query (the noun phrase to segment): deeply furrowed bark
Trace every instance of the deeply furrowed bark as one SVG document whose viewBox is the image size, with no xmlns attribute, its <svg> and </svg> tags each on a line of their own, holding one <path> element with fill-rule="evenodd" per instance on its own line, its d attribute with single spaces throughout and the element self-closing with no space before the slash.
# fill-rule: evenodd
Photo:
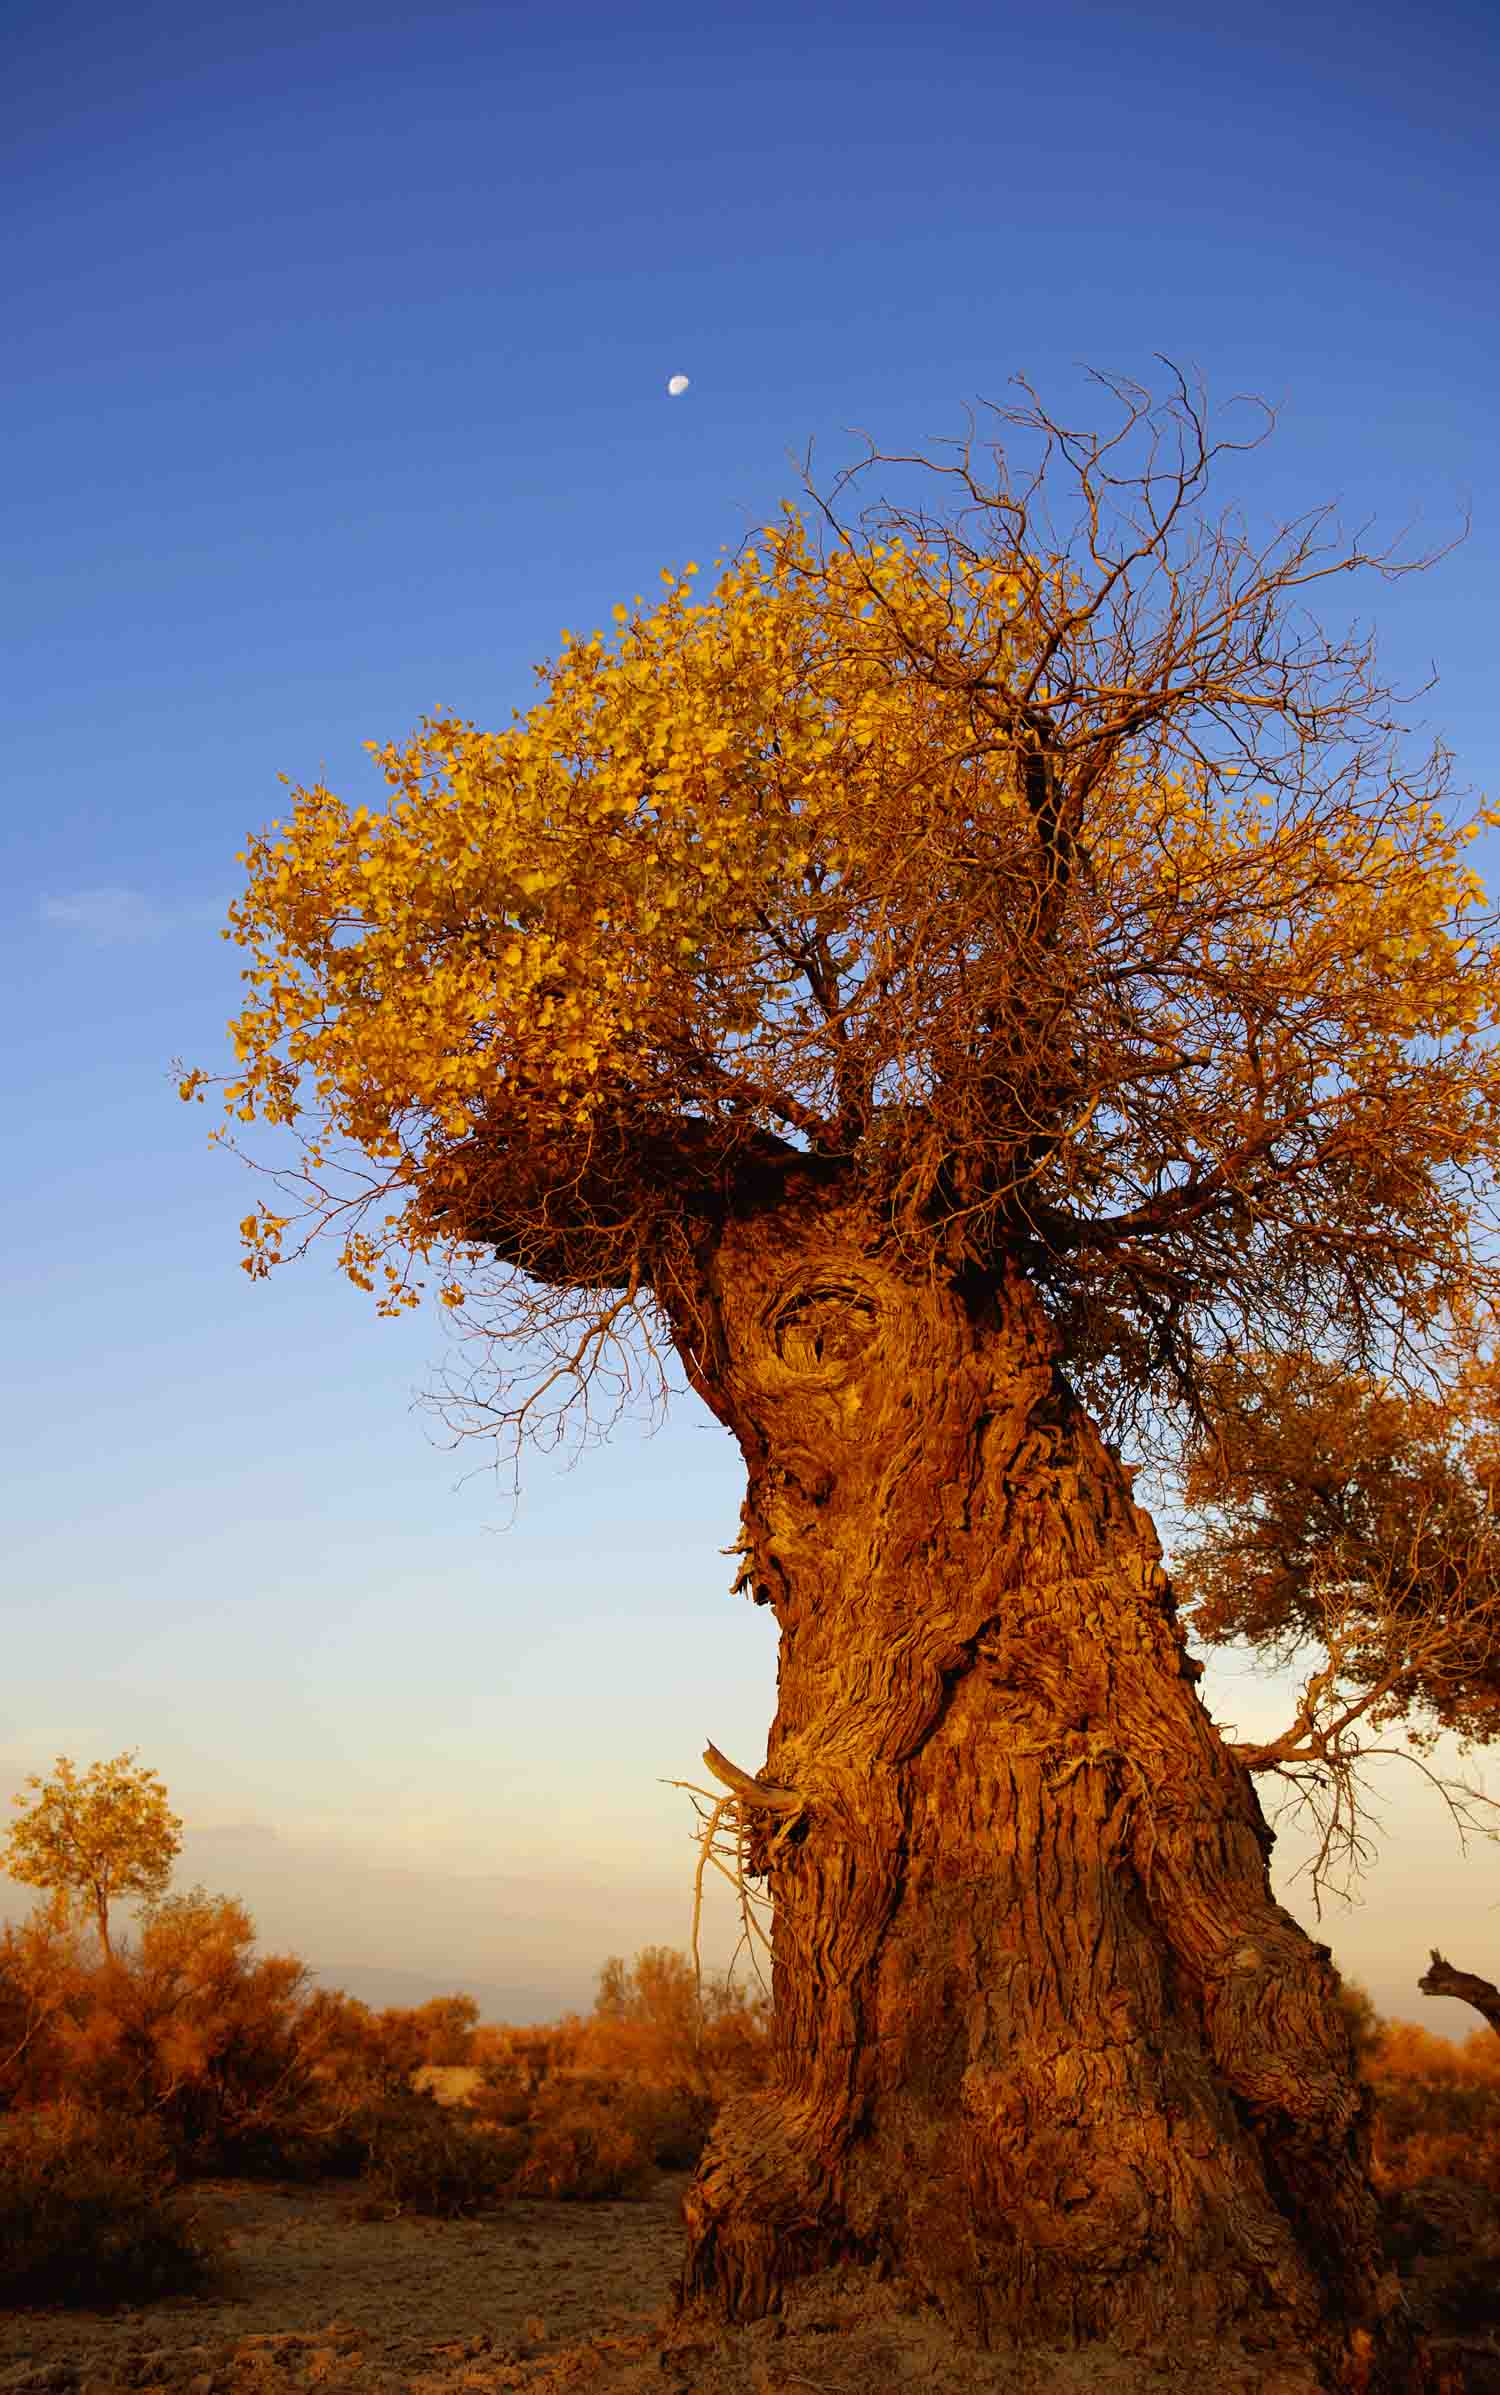
<svg viewBox="0 0 1500 2395">
<path fill-rule="evenodd" d="M 770 2091 L 726 2106 L 692 2187 L 681 2295 L 738 2322 L 764 2315 L 794 2278 L 844 2258 L 890 2268 L 978 2348 L 1109 2338 L 1132 2351 L 1186 2336 L 1240 2336 L 1312 2362 L 1329 2388 L 1414 2390 L 1426 2382 L 1396 2281 L 1382 2270 L 1368 2166 L 1369 2121 L 1329 1958 L 1270 1895 L 1268 1830 L 1251 1784 L 1203 1710 L 1150 1521 L 1057 1368 L 1053 1333 L 1019 1276 L 977 1291 L 912 1280 L 861 1205 L 805 1184 L 768 1209 L 725 1224 L 656 1282 L 695 1385 L 738 1438 L 749 1467 L 745 1547 L 754 1591 L 780 1622 L 779 1701 L 763 1777 L 802 1796 L 800 1817 L 765 1816 L 751 1849 L 774 1894 L 775 2073 Z"/>
</svg>

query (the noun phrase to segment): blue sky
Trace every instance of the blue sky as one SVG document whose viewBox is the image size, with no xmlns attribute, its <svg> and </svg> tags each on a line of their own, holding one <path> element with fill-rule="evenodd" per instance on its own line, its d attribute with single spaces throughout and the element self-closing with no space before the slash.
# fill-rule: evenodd
<svg viewBox="0 0 1500 2395">
<path fill-rule="evenodd" d="M 652 1442 L 628 1431 L 565 1474 L 531 1460 L 519 1511 L 415 1398 L 440 1380 L 448 1334 L 432 1314 L 384 1324 L 320 1255 L 260 1286 L 237 1269 L 248 1180 L 175 1097 L 172 1057 L 220 1069 L 239 956 L 217 937 L 246 835 L 282 809 L 281 773 L 371 800 L 381 788 L 363 751 L 441 709 L 499 725 L 536 693 L 530 666 L 689 556 L 707 563 L 790 496 L 809 439 L 823 477 L 855 455 L 854 425 L 893 451 L 951 434 L 1018 371 L 1078 413 L 1086 364 L 1153 380 L 1155 351 L 1280 407 L 1279 431 L 1225 489 L 1263 526 L 1333 498 L 1349 523 L 1441 542 L 1473 507 L 1471 539 L 1430 576 L 1343 589 L 1398 684 L 1442 677 L 1417 712 L 1454 745 L 1459 785 L 1500 789 L 1492 708 L 1500 489 L 1494 458 L 1497 36 L 1488 10 L 1267 8 L 1232 26 L 1181 8 L 926 6 L 370 9 L 268 0 L 240 13 L 13 1 L 0 42 L 0 193 L 7 229 L 2 770 L 7 1044 L 4 1439 L 10 1474 L 0 1800 L 64 1752 L 82 1766 L 130 1747 L 163 1776 L 188 1831 L 175 1882 L 245 1899 L 266 1950 L 296 1951 L 329 1983 L 395 2002 L 461 1986 L 517 2021 L 585 2003 L 606 1954 L 688 1941 L 694 1856 L 688 1780 L 706 1738 L 753 1768 L 774 1706 L 774 1625 L 728 1588 L 741 1482 L 734 1450 L 692 1400 Z M 1458 2035 L 1470 2018 L 1413 1987 L 1431 1945 L 1500 1976 L 1500 1872 L 1491 1846 L 1461 1856 L 1439 1801 L 1396 1770 L 1383 1777 L 1380 1862 L 1321 1932 L 1386 2008 Z M 1285 1691 L 1215 1662 L 1208 1700 L 1247 1735 L 1279 1725 Z M 728 1908 L 710 1904 L 706 1960 L 729 1959 Z M 0 1920 L 32 1900 L 0 1881 Z"/>
</svg>

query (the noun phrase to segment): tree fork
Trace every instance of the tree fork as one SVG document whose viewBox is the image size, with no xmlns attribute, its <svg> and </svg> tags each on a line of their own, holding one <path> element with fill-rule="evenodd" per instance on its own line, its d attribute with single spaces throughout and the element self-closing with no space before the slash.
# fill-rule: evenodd
<svg viewBox="0 0 1500 2395">
<path fill-rule="evenodd" d="M 1252 1783 L 1202 1708 L 1152 1525 L 1056 1367 L 1055 1338 L 1027 1284 L 1011 1272 L 980 1296 L 909 1274 L 860 1202 L 794 1183 L 780 1205 L 717 1225 L 693 1279 L 660 1275 L 695 1382 L 746 1452 L 746 1571 L 780 1623 L 779 1700 L 763 1774 L 745 1774 L 711 1748 L 704 1760 L 748 1807 L 751 1867 L 773 1892 L 774 2070 L 770 2089 L 725 2106 L 686 2203 L 688 2246 L 678 2297 L 740 2322 L 776 2309 L 791 2280 L 843 2258 L 893 2271 L 977 2347 L 1108 2338 L 1133 2351 L 1187 2336 L 1246 2337 L 1318 2368 L 1327 2387 L 1415 2390 L 1424 2370 L 1396 2280 L 1383 2269 L 1368 2166 L 1369 2118 L 1329 1958 L 1270 1894 L 1268 1831 Z"/>
</svg>

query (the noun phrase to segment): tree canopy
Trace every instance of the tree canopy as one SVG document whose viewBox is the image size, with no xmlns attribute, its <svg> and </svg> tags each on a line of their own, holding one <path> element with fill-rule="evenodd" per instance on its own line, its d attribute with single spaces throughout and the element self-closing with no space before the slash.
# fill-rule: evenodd
<svg viewBox="0 0 1500 2395">
<path fill-rule="evenodd" d="M 1303 1354 L 1225 1358 L 1212 1373 L 1213 1430 L 1193 1450 L 1184 1486 L 1198 1535 L 1174 1557 L 1174 1582 L 1200 1637 L 1217 1644 L 1239 1639 L 1287 1658 L 1311 1642 L 1324 1647 L 1339 1678 L 1358 1691 L 1354 1712 L 1375 1726 L 1415 1716 L 1429 1725 L 1415 1736 L 1430 1746 L 1441 1729 L 1484 1742 L 1500 1733 L 1500 1378 L 1492 1361 L 1475 1364 L 1438 1395 L 1407 1394 L 1371 1374 L 1346 1374 Z"/>
<path fill-rule="evenodd" d="M 1214 1646 L 1243 1641 L 1280 1669 L 1311 1649 L 1319 1658 L 1304 1682 L 1293 1720 L 1280 1735 L 1234 1748 L 1251 1771 L 1275 1773 L 1322 1832 L 1310 1875 L 1317 1903 L 1333 1856 L 1357 1869 L 1372 1851 L 1361 1831 L 1362 1766 L 1371 1755 L 1397 1753 L 1416 1766 L 1440 1792 L 1459 1831 L 1500 1838 L 1500 1802 L 1470 1780 L 1440 1776 L 1428 1760 L 1445 1732 L 1457 1734 L 1463 1752 L 1500 1734 L 1500 1370 L 1492 1348 L 1477 1344 L 1440 1387 L 1405 1390 L 1383 1373 L 1349 1371 L 1305 1351 L 1228 1353 L 1205 1369 L 1206 1421 L 1188 1449 L 1182 1481 L 1188 1536 L 1173 1542 L 1172 1583 L 1197 1639 Z M 1403 1743 L 1394 1749 L 1371 1742 L 1399 1722 Z"/>
<path fill-rule="evenodd" d="M 25 1785 L 40 1792 L 29 1808 L 21 1796 L 11 1800 L 22 1816 L 9 1828 L 0 1865 L 13 1879 L 44 1890 L 66 1891 L 83 1899 L 91 1907 L 105 1955 L 110 1953 L 108 1905 L 116 1897 L 130 1893 L 151 1900 L 162 1896 L 181 1845 L 181 1820 L 168 1810 L 165 1787 L 157 1775 L 137 1765 L 128 1751 L 108 1763 L 95 1763 L 80 1779 L 69 1757 L 58 1757 L 52 1780 L 29 1774 Z"/>
<path fill-rule="evenodd" d="M 1217 460 L 1260 439 L 1210 441 L 1204 403 L 1177 375 L 1166 399 L 1100 376 L 1121 417 L 1105 435 L 1069 431 L 1035 400 L 994 413 L 1034 459 L 1022 473 L 999 441 L 982 476 L 970 435 L 956 463 L 865 458 L 807 511 L 789 504 L 724 565 L 705 600 L 692 563 L 538 670 L 544 696 L 502 731 L 439 715 L 376 755 L 389 789 L 383 813 L 311 785 L 247 849 L 229 934 L 250 955 L 224 1102 L 232 1122 L 289 1126 L 304 1143 L 300 1214 L 260 1205 L 241 1224 L 252 1274 L 280 1262 L 293 1221 L 340 1232 L 343 1269 L 389 1313 L 417 1302 L 429 1267 L 450 1307 L 474 1302 L 486 1262 L 502 1266 L 492 1336 L 580 1327 L 554 1344 L 546 1381 L 584 1386 L 611 1343 L 653 1331 L 652 1294 L 693 1225 L 763 1197 L 794 1158 L 874 1192 L 910 1254 L 951 1273 L 1021 1266 L 1061 1327 L 1070 1370 L 1116 1435 L 1202 1403 L 1207 1365 L 1233 1347 L 1313 1350 L 1346 1369 L 1401 1368 L 1497 1282 L 1488 1236 L 1500 1139 L 1500 959 L 1468 847 L 1494 812 L 1453 816 L 1441 744 L 1417 761 L 1367 635 L 1328 636 L 1305 612 L 1316 585 L 1361 567 L 1386 577 L 1414 569 L 1337 536 L 1323 509 L 1260 541 L 1201 506 Z M 930 473 L 954 505 L 937 517 L 885 504 L 844 525 L 842 493 L 877 461 Z"/>
</svg>

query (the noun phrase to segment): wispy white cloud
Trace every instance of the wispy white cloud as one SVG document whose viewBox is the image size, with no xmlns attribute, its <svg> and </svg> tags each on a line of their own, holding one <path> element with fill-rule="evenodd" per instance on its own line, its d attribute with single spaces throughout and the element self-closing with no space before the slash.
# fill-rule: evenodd
<svg viewBox="0 0 1500 2395">
<path fill-rule="evenodd" d="M 38 902 L 38 918 L 49 926 L 101 941 L 125 941 L 157 938 L 178 930 L 223 922 L 224 910 L 220 902 L 166 905 L 138 890 L 116 885 L 103 885 L 44 897 Z"/>
</svg>

